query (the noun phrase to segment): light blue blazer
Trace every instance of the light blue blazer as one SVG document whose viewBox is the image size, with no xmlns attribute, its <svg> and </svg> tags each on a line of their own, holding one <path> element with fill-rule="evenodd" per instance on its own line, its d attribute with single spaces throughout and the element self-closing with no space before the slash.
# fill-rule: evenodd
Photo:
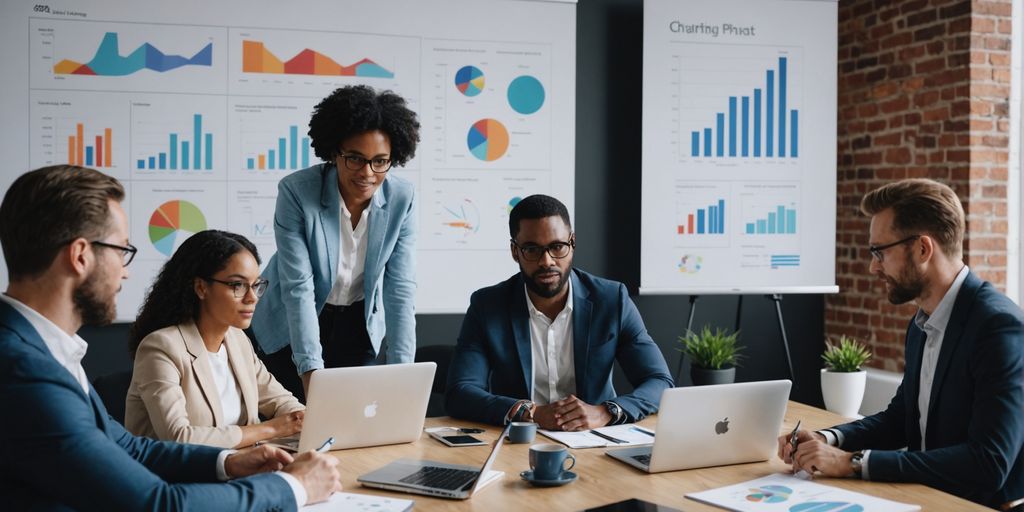
<svg viewBox="0 0 1024 512">
<path fill-rule="evenodd" d="M 320 164 L 291 174 L 279 182 L 275 216 L 275 236 L 277 251 L 262 275 L 271 283 L 255 311 L 252 326 L 257 341 L 265 353 L 275 353 L 290 344 L 298 374 L 324 367 L 320 338 L 318 318 L 335 281 L 339 262 L 340 224 L 340 199 L 337 169 L 333 164 Z M 388 335 L 387 362 L 392 363 L 413 362 L 415 349 L 415 255 L 417 215 L 413 183 L 389 174 L 371 199 L 364 275 L 365 315 L 368 334 L 374 349 L 378 354 L 384 335 Z"/>
</svg>

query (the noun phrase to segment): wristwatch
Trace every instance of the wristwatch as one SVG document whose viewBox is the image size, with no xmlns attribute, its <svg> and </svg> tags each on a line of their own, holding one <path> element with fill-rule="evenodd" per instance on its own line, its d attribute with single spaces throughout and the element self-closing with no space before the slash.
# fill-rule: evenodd
<svg viewBox="0 0 1024 512">
<path fill-rule="evenodd" d="M 854 474 L 858 478 L 862 476 L 863 464 L 862 465 L 863 455 L 863 451 L 857 451 L 853 453 L 851 459 L 851 464 L 852 470 Z"/>
<path fill-rule="evenodd" d="M 615 402 L 610 400 L 602 403 L 612 417 L 612 421 L 608 424 L 613 425 L 621 423 L 623 419 L 624 413 L 621 406 Z"/>
<path fill-rule="evenodd" d="M 533 417 L 527 417 L 533 409 L 535 404 L 529 400 L 521 400 L 514 404 L 510 411 L 509 415 L 506 419 L 506 424 L 515 421 L 531 421 Z"/>
</svg>

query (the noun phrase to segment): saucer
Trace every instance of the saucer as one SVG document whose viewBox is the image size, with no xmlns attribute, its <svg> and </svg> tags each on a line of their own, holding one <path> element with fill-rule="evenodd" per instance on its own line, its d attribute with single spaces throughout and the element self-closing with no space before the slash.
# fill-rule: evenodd
<svg viewBox="0 0 1024 512">
<path fill-rule="evenodd" d="M 521 478 L 535 486 L 544 487 L 551 487 L 564 485 L 573 482 L 578 478 L 577 474 L 571 471 L 563 471 L 561 479 L 549 480 L 540 480 L 534 479 L 534 472 L 531 470 L 527 470 L 520 473 Z"/>
</svg>

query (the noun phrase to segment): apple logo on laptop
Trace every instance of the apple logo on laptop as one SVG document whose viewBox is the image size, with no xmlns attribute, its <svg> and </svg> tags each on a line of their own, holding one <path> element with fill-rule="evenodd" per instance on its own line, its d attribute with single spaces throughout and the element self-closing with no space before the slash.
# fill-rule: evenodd
<svg viewBox="0 0 1024 512">
<path fill-rule="evenodd" d="M 730 423 L 727 416 L 725 419 L 716 423 L 715 428 L 715 432 L 719 435 L 727 433 L 729 429 L 728 423 Z"/>
<path fill-rule="evenodd" d="M 365 407 L 363 413 L 364 413 L 364 417 L 369 418 L 375 417 L 377 411 L 378 403 L 379 402 L 375 401 Z"/>
</svg>

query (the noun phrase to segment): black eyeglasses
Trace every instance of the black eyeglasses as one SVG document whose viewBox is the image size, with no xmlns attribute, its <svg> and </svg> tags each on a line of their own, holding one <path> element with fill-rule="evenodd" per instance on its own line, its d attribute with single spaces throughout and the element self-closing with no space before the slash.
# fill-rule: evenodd
<svg viewBox="0 0 1024 512">
<path fill-rule="evenodd" d="M 225 285 L 231 287 L 235 298 L 238 299 L 244 298 L 250 289 L 258 299 L 264 294 L 270 282 L 264 279 L 260 279 L 250 284 L 242 281 L 225 281 L 212 278 L 203 278 L 208 281 Z"/>
<path fill-rule="evenodd" d="M 392 164 L 392 160 L 387 158 L 372 158 L 368 159 L 357 155 L 339 153 L 338 158 L 344 160 L 345 166 L 350 170 L 357 171 L 363 169 L 369 162 L 371 170 L 375 173 L 387 173 Z"/>
<path fill-rule="evenodd" d="M 575 245 L 574 239 L 570 238 L 569 242 L 555 242 L 546 246 L 534 245 L 529 245 L 521 246 L 513 239 L 509 240 L 520 252 L 524 259 L 528 261 L 537 261 L 541 259 L 545 253 L 550 254 L 553 259 L 561 259 L 567 257 Z"/>
<path fill-rule="evenodd" d="M 922 235 L 917 235 L 913 235 L 895 242 L 878 246 L 869 246 L 868 250 L 872 257 L 876 259 L 880 264 L 884 259 L 883 251 L 901 244 L 919 239 Z"/>
<path fill-rule="evenodd" d="M 132 261 L 136 254 L 138 249 L 130 244 L 126 246 L 117 245 L 101 241 L 91 241 L 90 244 L 113 249 L 117 249 L 122 251 L 123 266 L 128 266 Z"/>
</svg>

